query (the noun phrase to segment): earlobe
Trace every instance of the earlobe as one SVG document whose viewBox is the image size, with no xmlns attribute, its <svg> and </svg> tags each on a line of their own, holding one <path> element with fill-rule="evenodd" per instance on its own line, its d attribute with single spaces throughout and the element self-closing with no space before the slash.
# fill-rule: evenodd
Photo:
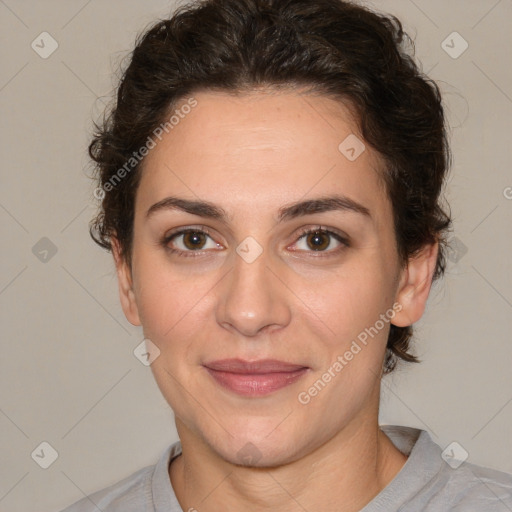
<svg viewBox="0 0 512 512">
<path fill-rule="evenodd" d="M 130 267 L 126 260 L 122 255 L 121 249 L 118 240 L 112 237 L 111 241 L 112 247 L 112 251 L 115 263 L 118 281 L 119 292 L 121 305 L 126 318 L 132 325 L 139 326 L 141 325 L 134 293 L 133 288 L 132 272 Z"/>
<path fill-rule="evenodd" d="M 409 326 L 418 321 L 422 316 L 424 312 L 432 283 L 432 279 L 436 265 L 439 246 L 437 243 L 425 245 L 419 253 L 409 259 L 407 267 L 403 269 L 396 297 L 396 301 L 401 305 L 401 309 L 392 320 L 392 324 L 401 327 Z"/>
</svg>

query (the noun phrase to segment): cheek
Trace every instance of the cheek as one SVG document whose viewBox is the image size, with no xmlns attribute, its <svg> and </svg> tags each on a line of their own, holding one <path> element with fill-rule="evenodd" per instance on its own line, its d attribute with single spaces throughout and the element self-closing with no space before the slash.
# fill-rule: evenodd
<svg viewBox="0 0 512 512">
<path fill-rule="evenodd" d="M 335 340 L 339 343 L 349 342 L 365 329 L 373 325 L 390 307 L 393 303 L 393 285 L 392 276 L 383 269 L 379 261 L 373 258 L 365 260 L 361 257 L 356 263 L 346 267 L 330 277 L 328 281 L 314 293 L 310 293 L 308 298 L 321 318 L 335 334 Z"/>
<path fill-rule="evenodd" d="M 383 272 L 378 263 L 372 258 L 372 263 L 364 264 L 361 259 L 358 266 L 351 266 L 350 271 L 344 272 L 325 287 L 322 294 L 317 296 L 317 310 L 322 312 L 331 332 L 328 345 L 324 340 L 327 357 L 322 368 L 320 378 L 324 382 L 333 382 L 331 392 L 325 393 L 324 398 L 315 401 L 316 406 L 320 407 L 323 400 L 335 407 L 342 395 L 346 408 L 342 414 L 348 414 L 352 407 L 358 407 L 372 391 L 380 373 L 392 316 L 386 315 L 393 303 L 391 280 L 390 276 Z M 311 383 L 320 377 L 316 374 Z"/>
<path fill-rule="evenodd" d="M 197 324 L 197 317 L 202 315 L 208 303 L 207 296 L 213 285 L 212 281 L 207 274 L 197 275 L 190 275 L 186 272 L 179 272 L 168 263 L 159 258 L 141 256 L 134 267 L 134 280 L 136 301 L 145 335 L 149 338 L 154 338 L 158 343 L 167 345 L 167 340 L 176 339 L 178 332 L 181 338 L 185 340 Z"/>
<path fill-rule="evenodd" d="M 208 276 L 196 277 L 177 272 L 168 262 L 160 262 L 154 257 L 145 259 L 140 256 L 135 272 L 136 298 L 145 338 L 150 340 L 160 349 L 160 354 L 151 365 L 153 376 L 163 395 L 176 413 L 184 414 L 184 399 L 187 395 L 186 390 L 191 390 L 198 375 L 198 358 L 201 353 L 201 334 L 205 329 L 205 323 L 211 316 L 211 302 L 208 298 L 208 292 L 213 286 Z"/>
<path fill-rule="evenodd" d="M 134 244 L 133 269 L 135 298 L 145 338 L 150 340 L 160 349 L 160 355 L 151 365 L 157 383 L 168 400 L 178 402 L 183 391 L 182 386 L 191 389 L 190 381 L 195 379 L 205 349 L 201 344 L 213 324 L 214 308 L 212 291 L 219 280 L 219 272 L 194 263 L 175 262 L 161 249 L 139 240 L 139 244 Z"/>
</svg>

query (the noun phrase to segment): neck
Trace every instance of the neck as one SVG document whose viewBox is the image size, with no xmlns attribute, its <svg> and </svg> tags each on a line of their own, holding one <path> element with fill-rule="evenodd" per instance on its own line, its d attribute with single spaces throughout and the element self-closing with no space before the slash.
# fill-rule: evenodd
<svg viewBox="0 0 512 512">
<path fill-rule="evenodd" d="M 357 512 L 367 504 L 393 479 L 403 466 L 407 457 L 397 450 L 384 433 L 379 429 L 376 417 L 352 422 L 317 449 L 295 461 L 281 466 L 259 468 L 238 466 L 225 461 L 194 435 L 176 417 L 176 423 L 182 444 L 183 453 L 170 466 L 169 475 L 178 500 L 185 511 L 211 512 L 221 510 L 235 510 L 257 512 L 269 511 L 280 512 L 311 510 L 322 510 L 326 512 Z"/>
</svg>

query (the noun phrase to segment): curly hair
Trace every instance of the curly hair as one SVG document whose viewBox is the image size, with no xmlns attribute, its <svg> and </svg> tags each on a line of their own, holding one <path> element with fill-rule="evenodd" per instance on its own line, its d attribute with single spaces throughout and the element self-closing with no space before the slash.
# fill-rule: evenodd
<svg viewBox="0 0 512 512">
<path fill-rule="evenodd" d="M 348 1 L 336 0 L 203 0 L 181 6 L 169 19 L 160 20 L 139 36 L 117 89 L 117 97 L 100 124 L 96 124 L 89 150 L 95 169 L 102 201 L 99 213 L 91 222 L 90 234 L 98 244 L 110 251 L 113 236 L 118 241 L 122 255 L 130 264 L 135 198 L 144 160 L 133 158 L 183 99 L 197 91 L 216 90 L 238 93 L 262 87 L 300 87 L 338 99 L 355 110 L 360 132 L 365 140 L 380 156 L 383 163 L 382 178 L 393 209 L 395 236 L 401 266 L 428 244 L 439 243 L 439 249 L 433 280 L 444 274 L 447 245 L 446 236 L 452 220 L 442 204 L 441 192 L 451 160 L 440 90 L 436 83 L 423 74 L 414 60 L 414 45 L 396 17 L 377 13 Z M 383 371 L 389 374 L 400 360 L 420 362 L 410 351 L 413 326 L 399 327 L 391 323 Z"/>
</svg>

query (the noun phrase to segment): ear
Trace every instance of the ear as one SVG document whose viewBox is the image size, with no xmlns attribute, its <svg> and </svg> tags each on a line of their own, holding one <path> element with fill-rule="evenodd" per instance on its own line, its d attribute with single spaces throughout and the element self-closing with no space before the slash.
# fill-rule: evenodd
<svg viewBox="0 0 512 512">
<path fill-rule="evenodd" d="M 111 240 L 112 251 L 115 263 L 117 274 L 120 300 L 125 316 L 130 323 L 136 326 L 140 326 L 141 324 L 133 290 L 133 285 L 131 268 L 124 257 L 122 256 L 120 244 L 116 238 L 112 237 Z"/>
<path fill-rule="evenodd" d="M 399 327 L 404 327 L 409 326 L 418 321 L 422 316 L 424 312 L 432 283 L 432 279 L 436 264 L 439 246 L 436 242 L 424 246 L 419 253 L 409 259 L 407 267 L 402 270 L 397 291 L 396 302 L 401 305 L 401 309 L 396 313 L 391 323 Z"/>
</svg>

